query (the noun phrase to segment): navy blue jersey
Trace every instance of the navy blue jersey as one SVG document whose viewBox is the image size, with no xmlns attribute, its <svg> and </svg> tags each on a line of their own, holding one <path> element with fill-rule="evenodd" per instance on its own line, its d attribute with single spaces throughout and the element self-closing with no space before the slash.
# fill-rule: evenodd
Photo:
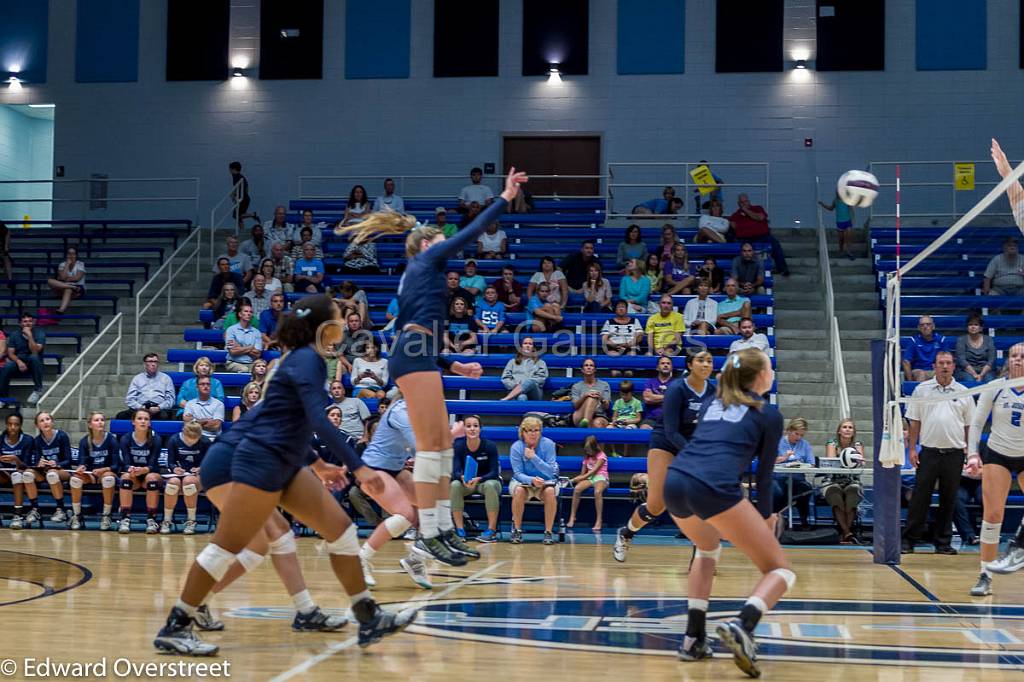
<svg viewBox="0 0 1024 682">
<path fill-rule="evenodd" d="M 33 445 L 31 466 L 38 466 L 39 461 L 43 459 L 56 461 L 58 468 L 68 468 L 71 463 L 71 447 L 70 440 L 67 434 L 61 430 L 56 429 L 52 438 L 48 441 L 40 434 L 35 437 Z"/>
<path fill-rule="evenodd" d="M 12 444 L 8 442 L 6 432 L 0 438 L 0 455 L 12 455 L 17 457 L 23 465 L 27 466 L 32 462 L 34 445 L 34 439 L 23 432 L 16 443 Z M 7 468 L 14 466 L 14 463 L 0 463 L 0 466 Z"/>
<path fill-rule="evenodd" d="M 478 448 L 474 451 L 469 450 L 466 437 L 461 437 L 454 440 L 453 447 L 454 453 L 452 479 L 462 479 L 467 456 L 477 461 L 477 475 L 482 481 L 491 480 L 498 480 L 500 471 L 499 457 L 497 447 L 495 443 L 485 438 L 481 438 Z"/>
<path fill-rule="evenodd" d="M 161 439 L 159 435 L 154 433 L 150 439 L 142 443 L 136 442 L 133 431 L 123 435 L 120 440 L 119 447 L 119 471 L 124 472 L 130 467 L 148 467 L 151 472 L 158 472 L 161 447 Z"/>
<path fill-rule="evenodd" d="M 105 468 L 117 469 L 120 446 L 116 437 L 107 431 L 100 444 L 93 443 L 89 435 L 84 436 L 79 442 L 77 465 L 83 466 L 89 471 Z"/>
<path fill-rule="evenodd" d="M 210 445 L 207 439 L 200 437 L 196 443 L 192 445 L 187 444 L 183 439 L 181 433 L 175 433 L 167 442 L 167 457 L 166 466 L 162 469 L 162 473 L 173 473 L 176 467 L 189 471 L 199 466 Z"/>
<path fill-rule="evenodd" d="M 497 221 L 506 210 L 507 202 L 499 197 L 467 226 L 461 229 L 452 237 L 434 245 L 418 254 L 409 261 L 398 288 L 399 312 L 394 329 L 401 330 L 408 324 L 419 325 L 434 333 L 440 333 L 448 317 L 447 290 L 445 275 L 447 260 L 461 251 L 474 245 L 487 226 Z"/>
<path fill-rule="evenodd" d="M 783 433 L 783 417 L 777 408 L 764 402 L 760 410 L 739 405 L 724 408 L 720 400 L 716 398 L 705 405 L 692 438 L 669 466 L 703 482 L 712 489 L 721 490 L 725 494 L 734 494 L 744 473 L 750 469 L 752 460 L 760 458 L 756 479 L 758 492 L 757 506 L 762 516 L 766 518 L 772 513 L 772 476 L 778 443 Z"/>
<path fill-rule="evenodd" d="M 683 377 L 672 382 L 665 392 L 662 407 L 662 415 L 652 430 L 661 432 L 675 447 L 676 452 L 683 449 L 692 437 L 697 425 L 700 412 L 704 406 L 715 398 L 716 388 L 714 382 L 706 381 L 703 393 L 698 394 L 687 382 Z"/>
</svg>

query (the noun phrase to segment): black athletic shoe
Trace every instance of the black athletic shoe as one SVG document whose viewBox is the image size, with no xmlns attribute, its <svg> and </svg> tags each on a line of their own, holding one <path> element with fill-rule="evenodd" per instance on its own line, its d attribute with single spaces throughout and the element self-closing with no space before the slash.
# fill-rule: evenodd
<svg viewBox="0 0 1024 682">
<path fill-rule="evenodd" d="M 225 626 L 223 622 L 215 618 L 211 613 L 207 604 L 202 604 L 197 609 L 194 619 L 194 624 L 200 629 L 204 631 L 218 631 L 223 630 Z"/>
<path fill-rule="evenodd" d="M 192 619 L 181 609 L 174 607 L 171 612 L 164 627 L 160 630 L 154 641 L 155 648 L 161 653 L 174 653 L 193 656 L 212 656 L 218 652 L 219 646 L 205 642 L 195 635 L 192 628 Z"/>
<path fill-rule="evenodd" d="M 733 654 L 735 663 L 744 673 L 753 678 L 760 678 L 761 672 L 757 662 L 756 643 L 752 635 L 744 629 L 738 619 L 734 619 L 719 624 L 715 631 L 722 642 Z"/>
<path fill-rule="evenodd" d="M 679 660 L 687 662 L 693 662 L 713 657 L 713 652 L 705 638 L 693 639 L 689 647 L 684 646 L 687 638 L 685 637 L 676 653 Z"/>
<path fill-rule="evenodd" d="M 951 556 L 959 554 L 957 550 L 951 546 L 947 545 L 940 546 L 936 546 L 935 552 L 936 554 L 947 555 Z"/>
<path fill-rule="evenodd" d="M 291 626 L 293 630 L 303 632 L 315 631 L 320 632 L 332 632 L 342 629 L 348 623 L 348 619 L 344 616 L 331 616 L 325 613 L 317 605 L 312 612 L 304 614 L 297 612 L 294 618 Z"/>
<path fill-rule="evenodd" d="M 403 630 L 415 621 L 418 613 L 417 609 L 407 609 L 397 612 L 385 611 L 374 603 L 373 607 L 375 611 L 371 619 L 360 623 L 358 633 L 358 645 L 364 648 L 379 641 L 384 637 L 394 634 Z"/>
<path fill-rule="evenodd" d="M 475 560 L 480 558 L 481 554 L 470 546 L 453 530 L 443 531 L 440 536 L 443 542 L 454 552 L 462 555 L 471 560 Z"/>
<path fill-rule="evenodd" d="M 466 556 L 456 552 L 438 536 L 433 538 L 428 539 L 420 538 L 412 545 L 412 551 L 421 557 L 427 559 L 434 559 L 446 564 L 453 566 L 465 566 L 468 562 Z"/>
</svg>

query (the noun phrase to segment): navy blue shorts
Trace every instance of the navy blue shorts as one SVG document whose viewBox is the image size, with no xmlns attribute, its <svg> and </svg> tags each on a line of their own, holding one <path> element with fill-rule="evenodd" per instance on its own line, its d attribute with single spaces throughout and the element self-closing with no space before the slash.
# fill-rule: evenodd
<svg viewBox="0 0 1024 682">
<path fill-rule="evenodd" d="M 674 444 L 668 439 L 663 430 L 659 429 L 654 429 L 651 433 L 648 449 L 658 449 L 674 454 L 672 455 L 678 454 L 678 450 Z"/>
<path fill-rule="evenodd" d="M 440 342 L 436 336 L 413 330 L 401 332 L 393 343 L 389 358 L 388 370 L 392 381 L 396 380 L 402 376 L 416 372 L 435 372 L 439 371 L 436 361 L 439 350 L 438 346 Z"/>
<path fill-rule="evenodd" d="M 404 470 L 404 467 L 396 470 L 377 467 L 367 464 L 369 468 L 389 475 L 393 478 L 397 478 L 400 473 Z"/>
<path fill-rule="evenodd" d="M 734 492 L 717 490 L 690 476 L 674 468 L 669 468 L 666 478 L 664 489 L 664 501 L 667 509 L 674 516 L 681 518 L 693 516 L 705 520 L 728 510 L 743 500 L 743 494 L 738 482 Z"/>
<path fill-rule="evenodd" d="M 233 446 L 215 442 L 208 450 L 201 463 L 200 472 L 200 481 L 204 490 L 209 490 L 215 487 L 231 482 L 231 465 L 234 452 Z"/>
<path fill-rule="evenodd" d="M 981 443 L 980 454 L 984 464 L 990 464 L 999 465 L 1007 469 L 1014 478 L 1024 470 L 1024 457 L 1012 457 L 1004 455 L 990 448 L 987 443 Z"/>
<path fill-rule="evenodd" d="M 305 464 L 288 462 L 259 446 L 244 441 L 235 450 L 230 465 L 230 480 L 237 483 L 242 483 L 267 492 L 278 492 L 286 488 L 294 476 L 303 468 Z M 207 454 L 207 458 L 213 448 Z"/>
</svg>

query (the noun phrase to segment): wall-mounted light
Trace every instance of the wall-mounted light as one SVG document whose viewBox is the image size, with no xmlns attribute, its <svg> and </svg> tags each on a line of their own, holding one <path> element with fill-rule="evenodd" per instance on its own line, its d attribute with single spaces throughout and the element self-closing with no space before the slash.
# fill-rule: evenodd
<svg viewBox="0 0 1024 682">
<path fill-rule="evenodd" d="M 244 69 L 236 67 L 232 71 L 232 78 L 244 78 L 245 76 Z"/>
<path fill-rule="evenodd" d="M 561 74 L 560 70 L 556 64 L 551 64 L 548 72 L 547 83 L 561 83 L 562 81 Z"/>
<path fill-rule="evenodd" d="M 22 89 L 22 85 L 25 81 L 16 75 L 12 73 L 5 81 L 10 89 L 16 91 Z"/>
<path fill-rule="evenodd" d="M 800 69 L 802 70 L 807 68 L 807 61 L 803 59 L 800 59 L 796 61 L 795 66 L 796 69 Z"/>
</svg>

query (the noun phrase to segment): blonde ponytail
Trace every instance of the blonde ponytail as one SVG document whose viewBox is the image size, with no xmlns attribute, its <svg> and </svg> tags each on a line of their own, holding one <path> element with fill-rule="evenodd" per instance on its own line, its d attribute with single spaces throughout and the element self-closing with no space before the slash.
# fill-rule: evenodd
<svg viewBox="0 0 1024 682">
<path fill-rule="evenodd" d="M 406 243 L 407 254 L 411 256 L 418 252 L 418 240 L 422 238 L 429 239 L 442 231 L 435 228 L 416 227 L 417 222 L 413 216 L 405 215 L 392 211 L 381 211 L 370 214 L 360 222 L 344 227 L 339 226 L 334 228 L 335 235 L 340 236 L 348 235 L 352 242 L 359 244 L 372 241 L 381 235 L 409 233 Z M 414 253 L 410 253 L 410 240 L 416 235 L 417 246 Z M 429 230 L 433 230 L 432 234 L 428 235 L 421 233 Z"/>
<path fill-rule="evenodd" d="M 758 376 L 768 365 L 769 361 L 766 355 L 759 349 L 750 348 L 731 353 L 726 359 L 725 364 L 718 386 L 718 397 L 724 407 L 739 405 L 760 409 L 763 403 L 761 399 L 750 394 L 750 389 L 754 384 Z"/>
</svg>

